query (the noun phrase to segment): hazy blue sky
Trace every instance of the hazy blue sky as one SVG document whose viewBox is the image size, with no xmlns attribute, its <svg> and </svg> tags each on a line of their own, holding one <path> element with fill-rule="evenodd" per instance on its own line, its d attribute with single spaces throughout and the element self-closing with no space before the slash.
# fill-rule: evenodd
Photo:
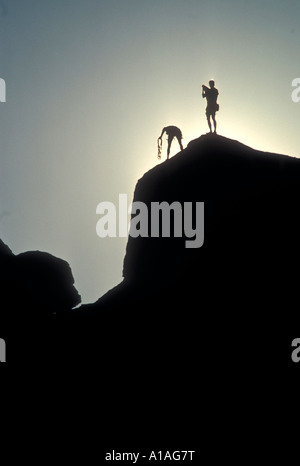
<svg viewBox="0 0 300 466">
<path fill-rule="evenodd" d="M 220 92 L 218 122 L 218 133 L 262 150 L 300 156 L 299 140 L 300 105 L 291 101 L 291 81 L 300 75 L 299 47 L 300 39 L 300 0 L 294 0 L 105 0 L 0 0 L 0 77 L 6 80 L 8 102 L 0 104 L 1 166 L 0 171 L 0 236 L 16 253 L 37 249 L 49 252 L 68 261 L 72 268 L 77 288 L 85 302 L 92 302 L 113 286 L 120 282 L 126 243 L 124 238 L 99 238 L 96 234 L 96 205 L 104 200 L 117 203 L 119 193 L 127 193 L 131 202 L 137 178 L 158 163 L 156 141 L 164 125 L 174 124 L 182 128 L 184 144 L 206 132 L 205 103 L 201 96 L 201 85 L 213 77 Z M 175 142 L 171 155 L 180 150 Z"/>
</svg>

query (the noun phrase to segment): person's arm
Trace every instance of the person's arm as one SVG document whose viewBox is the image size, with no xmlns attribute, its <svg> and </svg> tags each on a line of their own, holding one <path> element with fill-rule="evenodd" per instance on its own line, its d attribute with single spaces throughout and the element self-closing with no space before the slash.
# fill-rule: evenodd
<svg viewBox="0 0 300 466">
<path fill-rule="evenodd" d="M 165 127 L 164 127 L 161 134 L 158 139 L 161 139 L 166 129 Z"/>
<path fill-rule="evenodd" d="M 210 89 L 206 86 L 204 85 L 202 85 L 202 96 L 203 98 L 206 97 L 206 91 Z"/>
</svg>

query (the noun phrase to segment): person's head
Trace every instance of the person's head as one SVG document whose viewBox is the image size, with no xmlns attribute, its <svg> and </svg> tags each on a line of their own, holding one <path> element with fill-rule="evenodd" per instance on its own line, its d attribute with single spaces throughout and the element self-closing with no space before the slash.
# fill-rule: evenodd
<svg viewBox="0 0 300 466">
<path fill-rule="evenodd" d="M 210 80 L 209 82 L 210 88 L 214 88 L 215 83 L 214 80 Z"/>
</svg>

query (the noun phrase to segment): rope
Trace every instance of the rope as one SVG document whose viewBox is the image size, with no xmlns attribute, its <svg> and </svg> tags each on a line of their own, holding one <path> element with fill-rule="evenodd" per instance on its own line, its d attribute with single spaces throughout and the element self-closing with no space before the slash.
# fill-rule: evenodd
<svg viewBox="0 0 300 466">
<path fill-rule="evenodd" d="M 162 147 L 162 139 L 158 138 L 157 143 L 158 141 L 158 153 L 157 157 L 160 161 L 161 157 Z"/>
</svg>

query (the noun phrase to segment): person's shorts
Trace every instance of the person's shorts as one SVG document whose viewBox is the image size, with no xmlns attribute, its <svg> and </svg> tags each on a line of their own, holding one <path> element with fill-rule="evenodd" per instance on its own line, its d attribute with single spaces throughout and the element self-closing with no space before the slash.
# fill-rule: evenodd
<svg viewBox="0 0 300 466">
<path fill-rule="evenodd" d="M 207 106 L 206 111 L 206 115 L 214 115 L 219 108 L 218 104 L 214 104 L 216 105 Z"/>
</svg>

